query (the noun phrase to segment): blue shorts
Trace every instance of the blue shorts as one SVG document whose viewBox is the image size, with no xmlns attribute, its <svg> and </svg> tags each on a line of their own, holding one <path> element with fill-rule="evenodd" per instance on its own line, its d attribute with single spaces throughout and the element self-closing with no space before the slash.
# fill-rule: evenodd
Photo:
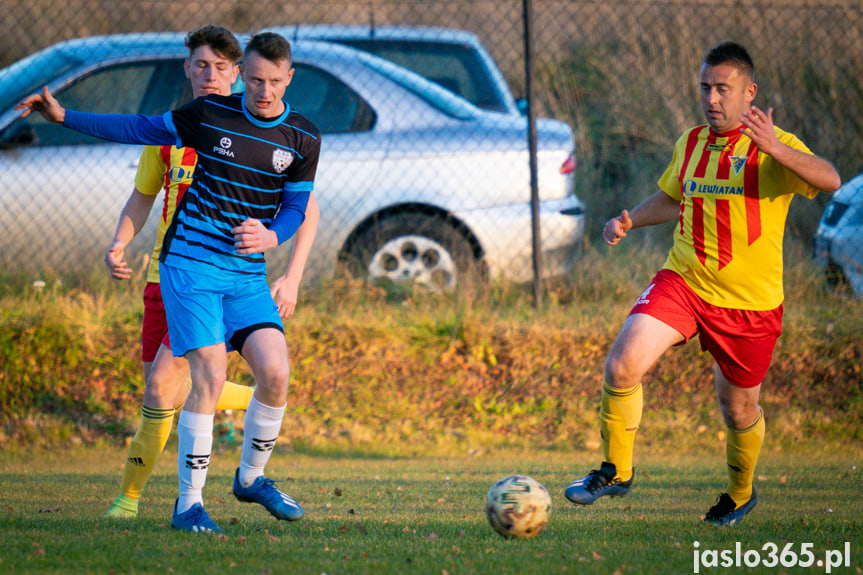
<svg viewBox="0 0 863 575">
<path fill-rule="evenodd" d="M 184 356 L 188 351 L 215 344 L 225 343 L 228 351 L 237 350 L 241 352 L 245 341 L 252 332 L 264 328 L 274 328 L 284 332 L 284 326 L 264 275 L 253 275 L 241 277 L 197 272 L 160 264 L 161 289 L 167 317 L 173 356 Z"/>
</svg>

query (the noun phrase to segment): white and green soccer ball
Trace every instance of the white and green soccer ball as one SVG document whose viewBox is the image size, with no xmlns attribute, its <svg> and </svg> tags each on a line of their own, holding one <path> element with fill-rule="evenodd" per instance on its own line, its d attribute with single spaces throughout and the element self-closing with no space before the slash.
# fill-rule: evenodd
<svg viewBox="0 0 863 575">
<path fill-rule="evenodd" d="M 486 497 L 486 514 L 490 524 L 497 533 L 508 538 L 531 538 L 542 532 L 548 523 L 551 509 L 551 499 L 545 487 L 535 479 L 522 475 L 512 475 L 499 480 L 491 488 Z"/>
</svg>

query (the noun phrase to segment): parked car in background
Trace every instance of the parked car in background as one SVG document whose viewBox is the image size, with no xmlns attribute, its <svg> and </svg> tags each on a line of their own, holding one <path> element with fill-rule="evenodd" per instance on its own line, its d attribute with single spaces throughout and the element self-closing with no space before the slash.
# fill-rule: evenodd
<svg viewBox="0 0 863 575">
<path fill-rule="evenodd" d="M 47 85 L 68 108 L 95 112 L 156 114 L 179 106 L 193 96 L 183 70 L 183 60 L 189 55 L 182 36 L 177 34 L 92 37 L 59 43 L 33 54 L 0 71 L 0 222 L 7 231 L 0 236 L 0 269 L 7 273 L 76 272 L 96 268 L 110 243 L 119 214 L 132 188 L 141 147 L 111 144 L 46 122 L 38 113 L 24 119 L 12 108 L 25 96 Z M 158 218 L 151 217 L 129 255 L 146 252 L 151 248 Z M 157 201 L 153 211 L 161 209 Z"/>
<path fill-rule="evenodd" d="M 846 183 L 834 193 L 823 213 L 814 238 L 814 259 L 816 264 L 824 268 L 828 283 L 832 287 L 848 285 L 858 297 L 863 297 L 863 173 Z"/>
<path fill-rule="evenodd" d="M 476 35 L 469 31 L 448 28 L 428 27 L 345 25 L 299 25 L 268 28 L 292 40 L 307 39 L 322 40 L 352 47 L 386 59 L 415 72 L 460 96 L 482 109 L 490 111 L 518 115 L 525 104 L 515 100 L 505 79 L 494 60 Z"/>
<path fill-rule="evenodd" d="M 322 213 L 316 244 L 307 266 L 307 278 L 320 278 L 342 269 L 360 277 L 416 281 L 446 290 L 487 276 L 526 282 L 531 276 L 531 220 L 526 121 L 521 115 L 487 112 L 409 70 L 364 52 L 332 43 L 298 39 L 293 42 L 295 75 L 285 99 L 319 127 L 324 137 L 315 190 Z M 26 95 L 47 84 L 64 107 L 106 113 L 154 114 L 176 107 L 188 96 L 181 66 L 186 53 L 182 34 L 135 34 L 79 39 L 55 45 L 0 72 L 0 222 L 8 232 L 0 236 L 0 261 L 4 270 L 79 271 L 100 263 L 125 199 L 131 189 L 141 147 L 102 142 L 49 123 L 34 114 L 24 120 L 11 108 Z M 572 261 L 572 249 L 584 234 L 584 209 L 574 191 L 573 133 L 565 123 L 540 118 L 538 126 L 541 237 L 544 262 L 550 273 L 566 272 Z M 290 249 L 284 246 L 267 255 L 272 273 L 282 272 Z M 129 248 L 148 253 L 153 241 L 153 221 Z"/>
</svg>

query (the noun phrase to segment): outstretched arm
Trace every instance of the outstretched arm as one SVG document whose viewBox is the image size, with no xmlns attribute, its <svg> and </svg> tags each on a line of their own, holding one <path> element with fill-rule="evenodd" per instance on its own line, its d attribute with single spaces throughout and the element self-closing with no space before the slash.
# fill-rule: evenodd
<svg viewBox="0 0 863 575">
<path fill-rule="evenodd" d="M 679 216 L 680 205 L 679 201 L 669 196 L 664 191 L 659 190 L 635 207 L 631 212 L 623 210 L 620 216 L 610 219 L 605 225 L 603 231 L 603 237 L 608 245 L 614 246 L 625 236 L 630 229 L 665 223 Z"/>
<path fill-rule="evenodd" d="M 753 105 L 750 110 L 743 112 L 741 120 L 744 126 L 743 133 L 751 139 L 758 147 L 760 151 L 771 156 L 780 164 L 793 172 L 803 180 L 818 190 L 833 192 L 841 186 L 841 179 L 834 166 L 828 161 L 817 156 L 799 151 L 781 142 L 776 135 L 773 122 L 773 109 L 769 108 L 766 113 Z"/>
<path fill-rule="evenodd" d="M 22 118 L 35 111 L 40 112 L 50 123 L 61 123 L 67 128 L 113 142 L 132 144 L 162 144 L 183 146 L 177 134 L 169 113 L 161 116 L 128 115 L 122 114 L 95 114 L 78 112 L 64 109 L 45 86 L 40 94 L 34 94 L 26 98 L 14 108 L 22 111 Z"/>
<path fill-rule="evenodd" d="M 124 259 L 124 251 L 129 242 L 138 234 L 145 224 L 155 200 L 157 196 L 142 194 L 136 187 L 129 197 L 120 215 L 112 244 L 106 252 L 104 259 L 106 265 L 113 278 L 120 280 L 130 279 L 132 270 Z"/>
</svg>

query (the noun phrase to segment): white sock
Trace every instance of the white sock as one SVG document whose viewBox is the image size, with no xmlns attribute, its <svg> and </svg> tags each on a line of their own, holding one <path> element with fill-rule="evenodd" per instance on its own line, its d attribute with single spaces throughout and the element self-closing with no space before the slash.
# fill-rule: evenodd
<svg viewBox="0 0 863 575">
<path fill-rule="evenodd" d="M 239 483 L 245 487 L 250 486 L 256 479 L 264 474 L 264 468 L 270 457 L 279 433 L 286 408 L 286 404 L 281 407 L 273 407 L 262 404 L 254 396 L 249 404 L 244 417 L 244 435 L 241 460 L 238 476 Z"/>
<path fill-rule="evenodd" d="M 196 503 L 203 503 L 202 491 L 205 484 L 212 450 L 213 436 L 214 414 L 204 414 L 194 413 L 183 410 L 178 419 L 178 459 L 179 495 L 177 505 L 177 513 L 184 513 Z"/>
</svg>

